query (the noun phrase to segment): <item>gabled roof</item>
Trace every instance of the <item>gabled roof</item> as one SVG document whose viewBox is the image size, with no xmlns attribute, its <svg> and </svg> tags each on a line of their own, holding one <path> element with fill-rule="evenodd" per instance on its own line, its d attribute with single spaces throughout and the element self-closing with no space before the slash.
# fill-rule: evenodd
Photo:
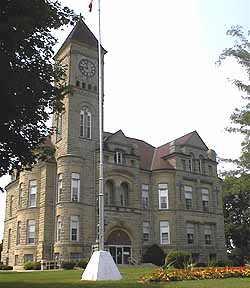
<svg viewBox="0 0 250 288">
<path fill-rule="evenodd" d="M 114 133 L 108 133 L 111 135 L 106 135 L 106 137 L 105 141 L 109 141 L 110 139 L 112 142 L 112 139 L 115 140 L 118 138 L 120 140 L 122 139 L 126 140 L 127 138 L 121 129 L 116 132 Z"/>
<path fill-rule="evenodd" d="M 151 170 L 151 165 L 155 149 L 156 149 L 155 147 L 142 140 L 137 139 L 133 138 L 129 138 L 129 139 L 132 143 L 137 145 L 140 157 L 140 168 L 144 170 Z"/>
<path fill-rule="evenodd" d="M 140 159 L 140 168 L 144 170 L 149 170 L 170 169 L 170 170 L 175 169 L 169 160 L 164 157 L 173 153 L 171 145 L 185 145 L 196 146 L 200 148 L 208 150 L 207 146 L 205 144 L 197 132 L 193 131 L 183 136 L 156 148 L 142 140 L 137 139 L 128 137 L 125 136 L 121 129 L 114 133 L 104 132 L 104 136 L 105 140 L 103 141 L 110 141 L 115 140 L 117 135 L 121 135 L 127 139 L 131 144 L 135 144 L 138 148 Z"/>
<path fill-rule="evenodd" d="M 151 169 L 149 170 L 167 169 L 172 169 L 174 168 L 170 163 L 168 160 L 163 159 L 165 156 L 169 154 L 170 147 L 169 143 L 166 144 L 161 146 L 157 148 L 155 148 L 154 155 L 153 160 L 152 158 Z"/>
<path fill-rule="evenodd" d="M 199 147 L 203 146 L 204 149 L 208 150 L 208 148 L 200 136 L 197 131 L 193 131 L 181 137 L 174 140 L 176 144 L 181 145 L 189 145 L 193 146 L 194 145 L 193 143 L 195 142 L 200 144 Z"/>
<path fill-rule="evenodd" d="M 94 35 L 88 27 L 81 18 L 80 18 L 77 23 L 72 30 L 60 48 L 54 57 L 59 53 L 64 46 L 73 41 L 77 41 L 78 42 L 94 48 L 98 49 L 98 41 Z M 106 53 L 107 51 L 102 47 L 103 52 Z"/>
</svg>

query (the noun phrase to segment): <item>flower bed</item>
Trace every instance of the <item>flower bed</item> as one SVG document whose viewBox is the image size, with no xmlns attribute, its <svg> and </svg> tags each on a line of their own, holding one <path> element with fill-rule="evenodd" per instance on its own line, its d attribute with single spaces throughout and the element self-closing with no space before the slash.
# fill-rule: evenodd
<svg viewBox="0 0 250 288">
<path fill-rule="evenodd" d="M 234 277 L 250 277 L 250 267 L 225 267 L 223 268 L 197 268 L 185 270 L 186 269 L 159 269 L 149 275 L 142 276 L 141 280 L 144 282 L 158 282 L 163 281 L 167 282 L 171 281 L 192 280 L 212 279 L 216 279 Z"/>
</svg>

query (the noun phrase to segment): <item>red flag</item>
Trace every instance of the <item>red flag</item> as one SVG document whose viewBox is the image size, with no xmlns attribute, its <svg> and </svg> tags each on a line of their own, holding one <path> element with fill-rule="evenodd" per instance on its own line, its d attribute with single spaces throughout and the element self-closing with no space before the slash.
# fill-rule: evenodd
<svg viewBox="0 0 250 288">
<path fill-rule="evenodd" d="M 88 7 L 89 7 L 89 12 L 93 11 L 92 10 L 92 6 L 93 0 L 91 0 Z"/>
</svg>

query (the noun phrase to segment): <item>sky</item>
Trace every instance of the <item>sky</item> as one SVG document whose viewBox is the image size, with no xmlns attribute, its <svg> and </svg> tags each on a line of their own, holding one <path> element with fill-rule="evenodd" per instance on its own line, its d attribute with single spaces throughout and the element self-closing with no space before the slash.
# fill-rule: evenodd
<svg viewBox="0 0 250 288">
<path fill-rule="evenodd" d="M 225 132 L 225 127 L 230 125 L 230 116 L 236 107 L 241 107 L 244 103 L 241 99 L 242 94 L 229 82 L 228 78 L 244 79 L 244 72 L 231 58 L 219 66 L 215 64 L 224 48 L 231 47 L 234 43 L 232 38 L 226 35 L 226 31 L 233 25 L 241 25 L 246 30 L 250 29 L 250 0 L 118 0 L 101 0 L 101 27 L 102 45 L 108 52 L 105 57 L 104 78 L 104 92 L 105 96 L 104 109 L 104 131 L 115 132 L 122 129 L 126 136 L 142 139 L 154 146 L 159 146 L 175 139 L 192 131 L 196 130 L 209 148 L 214 149 L 219 157 L 226 158 L 234 158 L 239 156 L 241 136 Z M 67 6 L 85 18 L 85 22 L 94 34 L 98 36 L 98 23 L 97 0 L 93 0 L 93 11 L 89 14 L 88 9 L 89 0 L 61 0 L 62 5 Z M 58 39 L 58 43 L 55 47 L 56 52 L 73 27 L 67 27 L 62 31 L 57 31 L 53 33 Z M 5 194 L 0 194 L 0 240 L 2 237 L 4 216 Z M 10 177 L 5 176 L 0 179 L 0 185 L 5 186 L 8 182 Z"/>
</svg>

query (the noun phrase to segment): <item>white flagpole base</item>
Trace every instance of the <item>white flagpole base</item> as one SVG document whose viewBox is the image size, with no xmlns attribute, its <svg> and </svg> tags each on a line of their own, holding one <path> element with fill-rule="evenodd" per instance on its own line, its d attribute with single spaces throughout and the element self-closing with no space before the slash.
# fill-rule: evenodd
<svg viewBox="0 0 250 288">
<path fill-rule="evenodd" d="M 104 280 L 119 280 L 123 279 L 110 253 L 106 251 L 97 251 L 92 254 L 87 266 L 83 272 L 81 280 L 99 281 Z"/>
</svg>

